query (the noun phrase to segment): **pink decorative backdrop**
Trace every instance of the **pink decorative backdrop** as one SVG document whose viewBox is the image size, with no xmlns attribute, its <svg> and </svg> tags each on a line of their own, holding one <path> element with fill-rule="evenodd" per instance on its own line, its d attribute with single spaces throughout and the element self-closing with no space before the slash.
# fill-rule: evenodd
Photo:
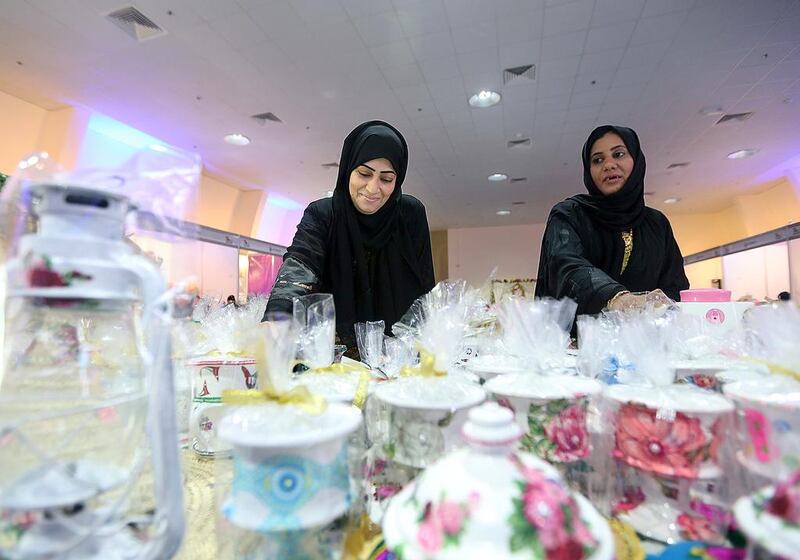
<svg viewBox="0 0 800 560">
<path fill-rule="evenodd" d="M 279 270 L 282 263 L 282 257 L 280 256 L 262 254 L 248 255 L 248 294 L 269 294 L 275 282 Z"/>
</svg>

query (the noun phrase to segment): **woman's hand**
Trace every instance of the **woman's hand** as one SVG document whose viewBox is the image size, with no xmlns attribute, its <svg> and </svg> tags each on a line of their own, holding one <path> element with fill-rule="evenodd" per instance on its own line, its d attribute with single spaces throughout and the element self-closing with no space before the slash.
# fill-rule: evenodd
<svg viewBox="0 0 800 560">
<path fill-rule="evenodd" d="M 609 301 L 608 309 L 612 311 L 628 312 L 633 311 L 646 310 L 661 311 L 675 304 L 660 288 L 655 290 L 641 294 L 635 294 L 628 292 L 621 292 Z"/>
</svg>

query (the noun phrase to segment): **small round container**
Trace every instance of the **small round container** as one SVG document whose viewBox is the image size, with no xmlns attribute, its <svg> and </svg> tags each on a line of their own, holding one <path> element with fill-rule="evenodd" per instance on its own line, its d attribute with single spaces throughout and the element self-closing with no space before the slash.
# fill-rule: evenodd
<svg viewBox="0 0 800 560">
<path fill-rule="evenodd" d="M 726 384 L 723 389 L 724 394 L 733 402 L 736 408 L 736 431 L 739 443 L 738 458 L 745 467 L 756 474 L 777 481 L 786 477 L 800 465 L 800 382 L 780 375 L 772 375 L 762 379 L 747 380 Z"/>
<path fill-rule="evenodd" d="M 338 403 L 330 404 L 321 415 L 311 415 L 294 406 L 269 403 L 262 405 L 238 407 L 220 422 L 219 437 L 233 447 L 233 477 L 231 491 L 222 507 L 224 516 L 233 524 L 244 529 L 263 532 L 297 530 L 325 525 L 343 514 L 350 507 L 351 497 L 346 440 L 360 425 L 362 416 L 357 408 Z"/>
<path fill-rule="evenodd" d="M 369 438 L 374 442 L 381 444 L 389 451 L 390 459 L 407 466 L 424 468 L 461 443 L 460 430 L 466 419 L 467 410 L 483 401 L 487 393 L 479 386 L 450 376 L 430 378 L 413 376 L 379 384 L 373 394 L 386 408 L 368 427 Z"/>
<path fill-rule="evenodd" d="M 703 479 L 720 477 L 723 472 L 718 451 L 726 440 L 729 418 L 733 410 L 733 405 L 720 395 L 688 385 L 673 385 L 661 387 L 624 385 L 615 385 L 606 389 L 604 396 L 609 406 L 609 422 L 614 428 L 613 457 L 635 468 L 663 476 Z"/>
<path fill-rule="evenodd" d="M 587 409 L 591 398 L 601 392 L 601 384 L 593 379 L 570 376 L 542 376 L 527 374 L 510 374 L 496 377 L 487 382 L 484 387 L 498 403 L 512 410 L 524 434 L 520 444 L 521 448 L 553 463 L 570 463 L 586 459 L 591 451 L 587 420 Z"/>
<path fill-rule="evenodd" d="M 478 376 L 482 381 L 486 381 L 498 375 L 514 373 L 522 373 L 525 369 L 523 365 L 517 360 L 506 356 L 492 355 L 481 355 L 471 359 L 467 364 L 467 369 Z"/>
</svg>

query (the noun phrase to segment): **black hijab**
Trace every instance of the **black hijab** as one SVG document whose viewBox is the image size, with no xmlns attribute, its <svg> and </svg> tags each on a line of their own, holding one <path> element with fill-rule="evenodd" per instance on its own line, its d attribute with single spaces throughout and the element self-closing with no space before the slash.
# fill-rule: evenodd
<svg viewBox="0 0 800 560">
<path fill-rule="evenodd" d="M 345 344 L 354 345 L 353 323 L 384 319 L 388 331 L 420 294 L 424 292 L 422 275 L 404 222 L 401 218 L 402 186 L 406 173 L 408 161 L 407 143 L 400 132 L 392 126 L 382 121 L 369 121 L 358 126 L 346 137 L 342 150 L 336 186 L 333 195 L 333 215 L 325 284 L 322 290 L 333 292 L 336 309 L 337 331 Z M 384 205 L 375 214 L 367 215 L 357 210 L 348 191 L 351 172 L 362 164 L 377 158 L 385 158 L 391 163 L 396 175 L 394 190 Z"/>
<path fill-rule="evenodd" d="M 631 128 L 609 125 L 604 125 L 594 129 L 583 146 L 582 157 L 584 172 L 584 184 L 589 193 L 571 197 L 589 212 L 596 222 L 608 229 L 616 231 L 625 231 L 637 227 L 646 215 L 644 199 L 644 180 L 646 165 L 637 134 Z M 591 177 L 591 150 L 596 141 L 609 132 L 613 132 L 620 136 L 634 161 L 632 172 L 620 190 L 608 196 L 602 194 Z"/>
</svg>

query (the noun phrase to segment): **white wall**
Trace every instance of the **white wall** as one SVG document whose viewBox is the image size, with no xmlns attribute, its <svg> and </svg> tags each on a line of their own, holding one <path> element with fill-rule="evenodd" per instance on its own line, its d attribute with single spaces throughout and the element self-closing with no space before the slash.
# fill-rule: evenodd
<svg viewBox="0 0 800 560">
<path fill-rule="evenodd" d="M 536 278 L 541 245 L 545 224 L 530 225 L 452 229 L 448 230 L 448 274 L 451 279 L 464 279 L 473 286 L 480 287 L 485 283 L 493 268 L 498 267 L 496 278 Z"/>
<path fill-rule="evenodd" d="M 723 257 L 723 288 L 731 290 L 733 299 L 737 299 L 747 295 L 760 299 L 767 297 L 775 299 L 781 291 L 790 291 L 788 244 L 785 242 L 729 255 Z"/>
</svg>

